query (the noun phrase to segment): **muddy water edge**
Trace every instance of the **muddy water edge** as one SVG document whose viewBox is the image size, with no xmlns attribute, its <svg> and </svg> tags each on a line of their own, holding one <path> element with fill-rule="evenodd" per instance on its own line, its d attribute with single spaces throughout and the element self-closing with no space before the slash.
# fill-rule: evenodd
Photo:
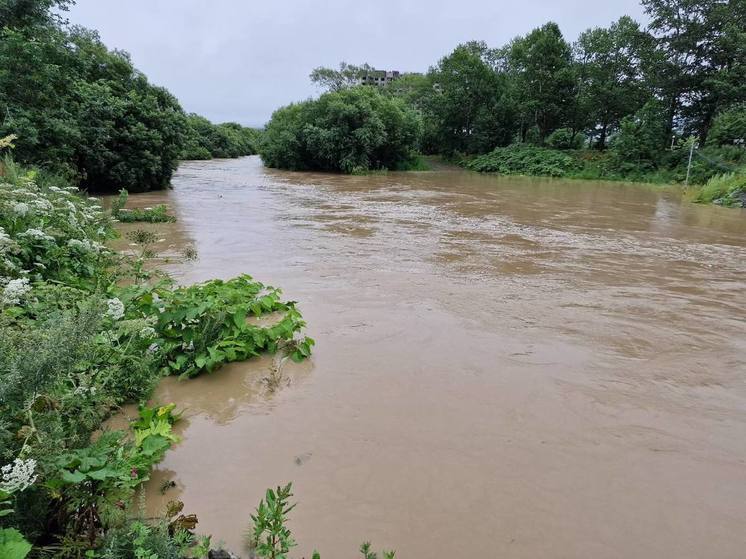
<svg viewBox="0 0 746 559">
<path fill-rule="evenodd" d="M 176 497 L 201 519 L 198 529 L 243 555 L 250 514 L 268 487 L 293 480 L 297 502 L 290 526 L 300 544 L 293 556 L 308 558 L 315 547 L 325 559 L 350 558 L 363 540 L 396 550 L 399 558 L 452 557 L 743 557 L 746 542 L 746 211 L 686 204 L 675 191 L 628 184 L 490 177 L 452 169 L 358 177 L 267 170 L 254 158 L 181 164 L 172 191 L 131 196 L 132 205 L 169 204 L 180 221 L 160 228 L 164 252 L 177 255 L 188 245 L 197 249 L 198 260 L 165 265 L 181 284 L 246 273 L 284 289 L 286 298 L 297 300 L 317 344 L 311 361 L 284 367 L 281 388 L 270 393 L 262 380 L 272 367 L 270 357 L 229 365 L 211 375 L 183 382 L 167 377 L 157 389 L 155 400 L 177 403 L 186 412 L 179 431 L 184 440 L 169 452 L 146 489 L 148 510 L 155 512 Z M 177 486 L 161 495 L 162 481 L 171 479 Z"/>
</svg>

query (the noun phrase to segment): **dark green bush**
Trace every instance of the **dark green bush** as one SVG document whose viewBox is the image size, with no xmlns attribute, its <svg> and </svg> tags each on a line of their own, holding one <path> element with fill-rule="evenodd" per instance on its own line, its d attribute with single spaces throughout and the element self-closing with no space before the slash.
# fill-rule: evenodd
<svg viewBox="0 0 746 559">
<path fill-rule="evenodd" d="M 575 132 L 568 128 L 560 128 L 549 135 L 546 140 L 547 145 L 552 148 L 561 150 L 578 149 L 582 148 L 584 141 L 584 137 L 582 133 Z"/>
<path fill-rule="evenodd" d="M 410 160 L 415 156 L 421 134 L 421 121 L 419 115 L 402 100 L 385 96 L 374 88 L 363 86 L 324 94 L 318 99 L 290 105 L 276 111 L 266 129 L 258 151 L 267 166 L 295 170 L 309 169 L 350 173 L 397 167 Z"/>
<path fill-rule="evenodd" d="M 504 174 L 533 175 L 559 177 L 565 176 L 578 169 L 578 164 L 574 158 L 567 154 L 560 151 L 536 146 L 515 144 L 504 148 L 497 148 L 491 152 L 474 158 L 467 163 L 467 168 L 481 172 L 490 172 Z"/>
<path fill-rule="evenodd" d="M 746 102 L 733 106 L 717 115 L 714 120 L 708 135 L 707 142 L 707 146 L 719 146 L 732 145 L 737 142 L 741 142 L 741 148 L 746 149 Z"/>
<path fill-rule="evenodd" d="M 186 125 L 183 112 L 175 98 L 162 88 L 154 87 L 131 63 L 126 53 L 107 50 L 95 33 L 79 28 L 68 29 L 55 24 L 16 29 L 5 28 L 0 31 L 0 106 L 4 114 L 0 124 L 0 137 L 14 132 L 18 137 L 14 154 L 20 162 L 36 164 L 62 174 L 92 190 L 115 191 L 125 187 L 132 192 L 166 187 L 176 165 Z"/>
</svg>

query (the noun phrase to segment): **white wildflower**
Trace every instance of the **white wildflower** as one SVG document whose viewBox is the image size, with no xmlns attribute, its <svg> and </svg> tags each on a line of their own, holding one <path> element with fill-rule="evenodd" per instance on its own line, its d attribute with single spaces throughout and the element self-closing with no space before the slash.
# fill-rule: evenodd
<svg viewBox="0 0 746 559">
<path fill-rule="evenodd" d="M 0 247 L 12 244 L 12 240 L 9 235 L 5 232 L 4 228 L 0 226 Z"/>
<path fill-rule="evenodd" d="M 78 239 L 69 239 L 67 242 L 67 246 L 70 248 L 77 249 L 83 251 L 88 250 L 88 246 L 85 242 Z"/>
<path fill-rule="evenodd" d="M 114 298 L 107 300 L 108 308 L 106 314 L 114 320 L 119 320 L 124 316 L 124 312 L 125 308 L 123 303 L 118 298 Z"/>
<path fill-rule="evenodd" d="M 32 289 L 27 278 L 16 279 L 10 280 L 5 287 L 2 294 L 2 303 L 9 306 L 18 305 L 23 297 Z"/>
<path fill-rule="evenodd" d="M 53 205 L 47 200 L 43 198 L 39 198 L 34 200 L 30 202 L 33 207 L 40 213 L 46 214 L 54 209 Z"/>
<path fill-rule="evenodd" d="M 139 335 L 141 338 L 146 339 L 150 339 L 154 337 L 156 333 L 153 327 L 145 327 L 140 330 Z"/>
<path fill-rule="evenodd" d="M 29 228 L 24 232 L 20 233 L 18 236 L 40 241 L 54 241 L 54 238 L 43 231 L 38 229 L 33 228 Z"/>
<path fill-rule="evenodd" d="M 23 202 L 18 202 L 13 205 L 13 213 L 20 217 L 24 217 L 28 214 L 29 210 L 29 205 Z"/>
<path fill-rule="evenodd" d="M 0 470 L 2 481 L 0 481 L 0 490 L 9 494 L 24 490 L 33 484 L 36 480 L 38 476 L 34 474 L 37 462 L 33 459 L 24 460 L 16 458 L 13 463 L 3 466 Z"/>
</svg>

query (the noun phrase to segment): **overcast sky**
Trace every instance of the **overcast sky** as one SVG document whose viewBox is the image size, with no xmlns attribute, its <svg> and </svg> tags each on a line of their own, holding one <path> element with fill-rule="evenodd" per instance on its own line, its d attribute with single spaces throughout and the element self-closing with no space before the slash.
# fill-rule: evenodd
<svg viewBox="0 0 746 559">
<path fill-rule="evenodd" d="M 98 30 L 107 47 L 128 50 L 136 66 L 156 84 L 165 86 L 176 95 L 186 111 L 199 113 L 216 122 L 233 121 L 256 126 L 263 125 L 276 107 L 318 94 L 307 75 L 316 65 L 335 66 L 342 60 L 356 64 L 367 62 L 378 68 L 406 71 L 424 71 L 458 44 L 470 40 L 485 40 L 490 47 L 501 46 L 511 39 L 551 20 L 558 22 L 567 40 L 574 40 L 585 28 L 605 25 L 625 14 L 645 22 L 638 0 L 268 0 L 78 0 L 68 15 L 70 22 Z"/>
</svg>

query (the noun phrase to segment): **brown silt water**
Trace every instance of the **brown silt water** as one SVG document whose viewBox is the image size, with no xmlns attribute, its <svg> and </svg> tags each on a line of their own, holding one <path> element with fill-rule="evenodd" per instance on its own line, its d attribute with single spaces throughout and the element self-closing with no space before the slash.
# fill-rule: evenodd
<svg viewBox="0 0 746 559">
<path fill-rule="evenodd" d="M 181 284 L 248 273 L 263 282 L 282 287 L 286 298 L 297 301 L 317 344 L 311 361 L 283 366 L 275 391 L 264 380 L 273 368 L 271 356 L 232 365 L 193 380 L 166 379 L 155 394 L 158 402 L 175 402 L 185 413 L 179 428 L 183 440 L 167 454 L 147 489 L 148 508 L 155 511 L 176 497 L 199 518 L 198 529 L 245 557 L 249 517 L 268 487 L 293 481 L 297 505 L 289 524 L 299 544 L 291 556 L 308 558 L 316 548 L 324 559 L 353 558 L 361 542 L 371 540 L 376 548 L 394 548 L 402 559 L 442 557 L 569 558 L 741 558 L 746 552 L 746 211 L 685 203 L 676 191 L 629 184 L 485 176 L 448 168 L 428 172 L 346 176 L 267 170 L 254 158 L 181 164 L 171 192 L 132 197 L 136 204 L 168 203 L 180 220 L 164 232 L 169 251 L 192 245 L 200 257 L 168 269 Z M 159 487 L 168 478 L 177 484 L 162 495 Z"/>
</svg>

